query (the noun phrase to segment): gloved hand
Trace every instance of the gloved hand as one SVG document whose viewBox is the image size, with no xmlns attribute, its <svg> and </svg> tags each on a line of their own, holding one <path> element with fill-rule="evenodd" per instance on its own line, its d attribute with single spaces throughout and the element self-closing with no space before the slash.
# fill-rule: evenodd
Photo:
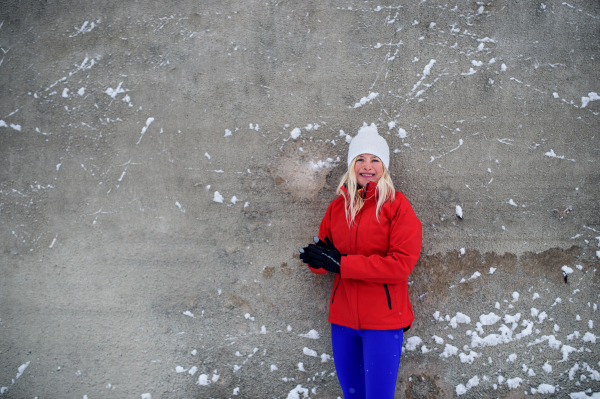
<svg viewBox="0 0 600 399">
<path fill-rule="evenodd" d="M 316 237 L 315 238 L 316 245 L 312 244 L 305 248 L 303 252 L 308 253 L 308 257 L 311 267 L 316 268 L 322 268 L 330 272 L 336 273 L 340 273 L 341 254 L 333 244 L 329 237 L 325 237 L 325 245 L 323 246 L 321 241 Z"/>
<path fill-rule="evenodd" d="M 311 263 L 311 268 L 318 269 L 322 267 L 314 266 L 313 267 L 312 262 L 310 256 L 309 257 L 308 247 L 304 247 L 299 249 L 300 254 L 299 256 L 302 261 L 306 264 Z M 316 236 L 313 239 L 313 240 L 317 246 L 324 247 L 328 245 Z"/>
<path fill-rule="evenodd" d="M 308 251 L 308 247 L 304 247 L 306 248 L 300 248 L 299 250 L 300 254 L 299 256 L 303 263 L 307 264 L 310 262 L 311 262 Z M 314 266 L 313 268 L 315 268 Z"/>
</svg>

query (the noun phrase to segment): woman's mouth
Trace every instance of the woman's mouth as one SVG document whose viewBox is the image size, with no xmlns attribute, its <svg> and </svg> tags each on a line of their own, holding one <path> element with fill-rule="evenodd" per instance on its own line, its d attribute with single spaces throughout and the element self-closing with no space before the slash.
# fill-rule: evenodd
<svg viewBox="0 0 600 399">
<path fill-rule="evenodd" d="M 361 173 L 360 175 L 364 177 L 369 178 L 374 176 L 374 174 L 369 174 Z"/>
</svg>

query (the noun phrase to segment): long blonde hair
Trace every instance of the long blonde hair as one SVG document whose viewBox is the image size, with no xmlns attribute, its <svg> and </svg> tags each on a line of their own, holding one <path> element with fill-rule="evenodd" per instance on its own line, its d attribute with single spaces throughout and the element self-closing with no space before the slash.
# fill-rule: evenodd
<svg viewBox="0 0 600 399">
<path fill-rule="evenodd" d="M 355 157 L 350 164 L 346 172 L 341 179 L 336 191 L 337 195 L 343 195 L 345 200 L 345 212 L 348 225 L 351 226 L 354 222 L 356 216 L 363 206 L 365 201 L 358 192 L 358 185 L 354 170 L 356 161 L 358 157 Z M 383 169 L 383 173 L 377 184 L 377 196 L 376 217 L 379 221 L 379 215 L 382 208 L 386 201 L 393 202 L 395 190 L 390 174 L 382 162 Z M 345 185 L 348 193 L 347 196 L 342 189 Z"/>
</svg>

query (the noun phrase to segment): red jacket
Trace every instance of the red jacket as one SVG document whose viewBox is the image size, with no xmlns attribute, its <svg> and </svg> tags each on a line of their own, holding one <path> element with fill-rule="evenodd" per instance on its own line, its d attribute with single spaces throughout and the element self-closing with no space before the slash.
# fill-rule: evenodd
<svg viewBox="0 0 600 399">
<path fill-rule="evenodd" d="M 365 188 L 365 203 L 351 227 L 347 223 L 345 213 L 345 202 L 343 196 L 339 196 L 330 204 L 320 225 L 319 238 L 323 240 L 326 235 L 331 239 L 335 247 L 343 254 L 340 265 L 341 273 L 336 275 L 330 300 L 329 322 L 357 329 L 389 330 L 409 327 L 414 319 L 412 308 L 408 293 L 408 277 L 419 257 L 422 240 L 422 227 L 409 202 L 403 194 L 396 191 L 394 201 L 385 203 L 381 210 L 378 221 L 376 217 L 376 183 L 369 183 Z M 326 273 L 325 269 L 314 269 L 309 266 L 312 272 L 318 274 Z"/>
</svg>

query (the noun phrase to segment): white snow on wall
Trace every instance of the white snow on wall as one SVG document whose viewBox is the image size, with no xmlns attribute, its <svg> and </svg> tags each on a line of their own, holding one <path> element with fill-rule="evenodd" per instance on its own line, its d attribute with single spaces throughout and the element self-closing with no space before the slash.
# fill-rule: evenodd
<svg viewBox="0 0 600 399">
<path fill-rule="evenodd" d="M 300 136 L 301 132 L 301 129 L 299 128 L 294 128 L 291 132 L 290 134 L 291 138 L 296 139 Z"/>
<path fill-rule="evenodd" d="M 591 100 L 592 101 L 600 100 L 600 96 L 595 92 L 589 92 L 587 96 L 583 96 L 581 99 L 582 104 L 581 107 L 581 108 L 585 108 Z"/>
<path fill-rule="evenodd" d="M 213 200 L 214 202 L 223 203 L 224 197 L 217 191 L 214 192 Z"/>
<path fill-rule="evenodd" d="M 357 108 L 361 107 L 376 98 L 379 94 L 380 93 L 376 93 L 370 92 L 368 96 L 361 98 L 361 100 L 353 106 L 355 107 L 353 108 Z"/>
</svg>

